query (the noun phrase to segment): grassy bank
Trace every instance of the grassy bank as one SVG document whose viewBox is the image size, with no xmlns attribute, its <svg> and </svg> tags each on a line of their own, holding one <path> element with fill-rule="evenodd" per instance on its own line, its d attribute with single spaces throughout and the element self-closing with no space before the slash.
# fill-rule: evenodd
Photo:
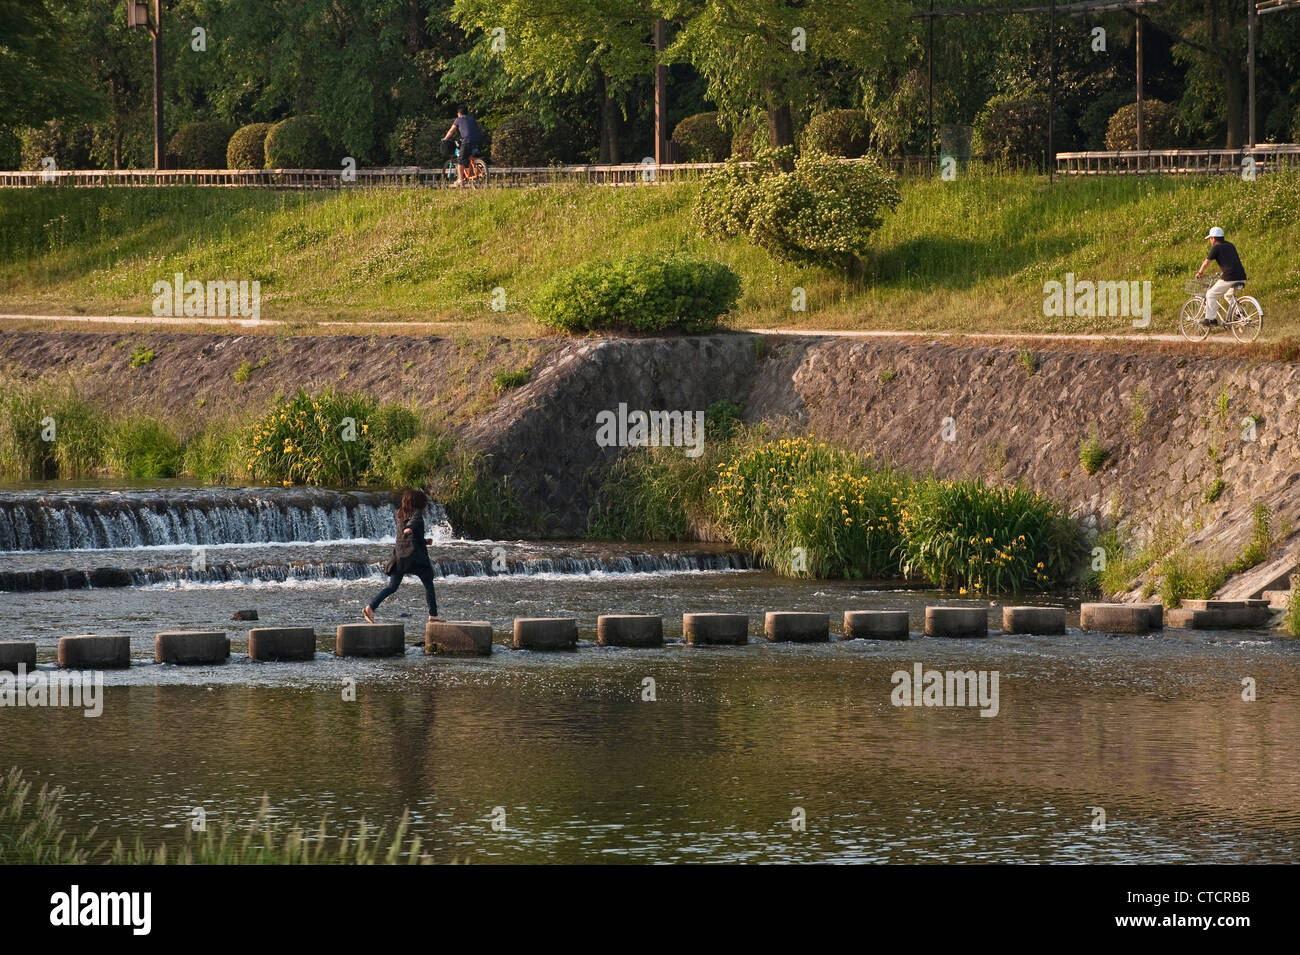
<svg viewBox="0 0 1300 955">
<path fill-rule="evenodd" d="M 1253 293 L 1266 307 L 1265 337 L 1300 333 L 1300 269 L 1292 250 L 1300 219 L 1300 176 L 1278 174 L 1248 184 L 1234 178 L 1098 178 L 1048 183 L 1034 177 L 977 177 L 955 183 L 904 181 L 900 206 L 886 217 L 863 273 L 781 264 L 744 239 L 701 239 L 690 222 L 698 185 L 617 188 L 565 186 L 468 192 L 397 190 L 288 193 L 233 189 L 151 188 L 0 190 L 0 311 L 149 315 L 152 283 L 178 272 L 201 280 L 258 279 L 262 284 L 262 318 L 296 321 L 384 319 L 463 322 L 484 333 L 536 334 L 528 309 L 533 295 L 554 271 L 598 256 L 676 250 L 718 259 L 735 269 L 744 283 L 735 325 L 1023 332 L 1132 332 L 1127 318 L 1044 318 L 1043 284 L 1072 272 L 1080 279 L 1153 282 L 1155 331 L 1174 331 L 1184 281 L 1203 259 L 1207 226 L 1222 224 L 1243 254 Z M 791 310 L 795 287 L 806 291 L 806 311 Z M 505 310 L 493 310 L 493 289 L 505 290 Z"/>
</svg>

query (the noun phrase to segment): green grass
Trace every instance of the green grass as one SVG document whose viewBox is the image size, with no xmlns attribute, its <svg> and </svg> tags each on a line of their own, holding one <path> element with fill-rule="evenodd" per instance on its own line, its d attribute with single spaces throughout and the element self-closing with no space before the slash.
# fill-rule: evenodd
<svg viewBox="0 0 1300 955">
<path fill-rule="evenodd" d="M 370 828 L 363 819 L 354 831 L 349 829 L 336 839 L 329 838 L 327 819 L 313 830 L 275 825 L 271 820 L 269 803 L 265 797 L 255 818 L 244 828 L 216 819 L 196 835 L 186 825 L 184 842 L 180 847 L 146 846 L 141 838 L 131 845 L 95 841 L 94 830 L 80 836 L 70 833 L 62 817 L 63 789 L 42 787 L 36 791 L 18 768 L 14 768 L 0 778 L 0 865 L 154 865 L 177 864 L 213 865 L 432 864 L 419 837 L 407 838 L 409 819 L 404 813 L 389 839 L 383 829 Z"/>
<path fill-rule="evenodd" d="M 0 190 L 0 309 L 149 315 L 152 283 L 178 272 L 202 280 L 254 278 L 262 282 L 262 316 L 271 319 L 400 319 L 466 322 L 482 333 L 536 334 L 527 310 L 534 292 L 555 272 L 593 258 L 674 252 L 719 260 L 741 275 L 743 289 L 734 325 L 1028 332 L 1132 332 L 1128 318 L 1045 318 L 1042 284 L 1073 272 L 1080 278 L 1153 281 L 1153 331 L 1172 331 L 1183 299 L 1182 282 L 1204 258 L 1206 226 L 1221 223 L 1241 251 L 1266 315 L 1264 337 L 1300 333 L 1300 267 L 1292 251 L 1300 220 L 1300 176 L 1279 173 L 1248 184 L 1234 178 L 1095 178 L 1048 183 L 1035 176 L 972 177 L 955 182 L 904 181 L 900 207 L 886 217 L 861 276 L 834 269 L 780 264 L 744 239 L 704 240 L 689 225 L 697 184 L 618 189 L 572 186 L 458 192 L 396 189 L 280 193 L 252 189 L 140 188 Z M 798 285 L 807 291 L 807 312 L 790 310 L 791 290 Z M 510 311 L 492 312 L 491 291 L 506 288 Z"/>
<path fill-rule="evenodd" d="M 1095 425 L 1087 437 L 1081 440 L 1079 454 L 1080 465 L 1086 474 L 1093 475 L 1101 468 L 1110 455 L 1109 451 L 1102 443 Z"/>
</svg>

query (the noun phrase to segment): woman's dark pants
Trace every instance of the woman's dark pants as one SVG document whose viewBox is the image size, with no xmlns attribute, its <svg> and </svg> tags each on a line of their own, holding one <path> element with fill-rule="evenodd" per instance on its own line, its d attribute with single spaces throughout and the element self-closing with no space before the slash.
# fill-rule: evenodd
<svg viewBox="0 0 1300 955">
<path fill-rule="evenodd" d="M 388 584 L 381 589 L 369 603 L 369 607 L 373 610 L 377 610 L 381 603 L 397 590 L 406 574 L 417 576 L 423 585 L 425 593 L 429 616 L 438 616 L 435 591 L 433 584 L 432 573 L 430 569 L 414 569 L 404 572 L 396 572 L 391 575 Z"/>
</svg>

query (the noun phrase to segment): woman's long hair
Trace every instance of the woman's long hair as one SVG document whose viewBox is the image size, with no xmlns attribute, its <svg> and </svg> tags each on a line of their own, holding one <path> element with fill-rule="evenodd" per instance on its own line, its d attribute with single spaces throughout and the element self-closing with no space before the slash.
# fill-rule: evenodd
<svg viewBox="0 0 1300 955">
<path fill-rule="evenodd" d="M 399 525 L 404 524 L 417 514 L 423 514 L 428 502 L 428 498 L 422 491 L 414 489 L 408 489 L 403 492 L 400 508 L 397 512 L 397 520 Z"/>
</svg>

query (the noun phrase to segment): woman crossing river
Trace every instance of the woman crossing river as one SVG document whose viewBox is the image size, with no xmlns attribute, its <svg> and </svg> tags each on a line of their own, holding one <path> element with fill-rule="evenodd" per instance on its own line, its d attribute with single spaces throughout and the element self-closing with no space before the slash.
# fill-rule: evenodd
<svg viewBox="0 0 1300 955">
<path fill-rule="evenodd" d="M 363 610 L 363 615 L 368 622 L 375 623 L 374 611 L 397 590 L 406 574 L 414 575 L 423 583 L 430 621 L 440 621 L 432 578 L 432 568 L 426 545 L 432 541 L 425 537 L 424 513 L 428 502 L 427 496 L 419 490 L 409 489 L 403 492 L 400 506 L 395 515 L 396 535 L 392 557 L 385 569 L 389 576 L 389 581 L 374 597 Z"/>
</svg>

